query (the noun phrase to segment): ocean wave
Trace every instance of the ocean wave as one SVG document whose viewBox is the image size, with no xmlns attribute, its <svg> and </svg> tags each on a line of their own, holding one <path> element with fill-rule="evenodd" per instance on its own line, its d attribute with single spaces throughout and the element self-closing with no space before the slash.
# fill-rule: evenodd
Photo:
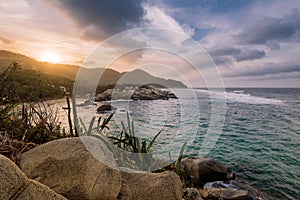
<svg viewBox="0 0 300 200">
<path fill-rule="evenodd" d="M 234 102 L 250 104 L 271 104 L 280 105 L 285 103 L 281 100 L 268 98 L 263 97 L 259 97 L 248 94 L 241 90 L 240 91 L 226 92 L 222 92 L 203 90 L 195 90 L 202 93 L 209 93 L 211 97 L 211 98 L 218 99 L 226 99 L 227 102 Z"/>
</svg>

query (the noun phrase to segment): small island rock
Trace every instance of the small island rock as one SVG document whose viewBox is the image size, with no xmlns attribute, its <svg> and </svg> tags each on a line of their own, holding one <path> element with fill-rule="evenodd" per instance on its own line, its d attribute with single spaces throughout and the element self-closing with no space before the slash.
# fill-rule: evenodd
<svg viewBox="0 0 300 200">
<path fill-rule="evenodd" d="M 170 92 L 171 91 L 162 90 L 151 85 L 145 85 L 134 89 L 130 88 L 125 89 L 120 91 L 119 90 L 109 89 L 105 91 L 100 94 L 96 95 L 95 101 L 105 101 L 121 99 L 144 100 L 159 100 L 159 99 L 163 100 L 167 100 L 170 98 L 177 98 L 175 94 Z"/>
</svg>

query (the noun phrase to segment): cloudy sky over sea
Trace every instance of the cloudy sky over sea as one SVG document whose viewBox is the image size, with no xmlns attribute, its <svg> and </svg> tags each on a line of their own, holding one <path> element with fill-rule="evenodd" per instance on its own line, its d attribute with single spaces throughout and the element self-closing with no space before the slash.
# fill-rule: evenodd
<svg viewBox="0 0 300 200">
<path fill-rule="evenodd" d="M 81 65 L 91 52 L 104 40 L 116 34 L 133 28 L 154 27 L 160 27 L 170 29 L 187 35 L 200 44 L 210 55 L 222 75 L 225 85 L 231 87 L 300 87 L 300 2 L 296 0 L 289 0 L 285 1 L 277 0 L 260 1 L 256 0 L 243 1 L 227 0 L 148 0 L 143 1 L 105 0 L 18 0 L 10 1 L 0 0 L 0 45 L 2 49 L 21 53 L 39 60 L 67 63 Z M 186 62 L 164 52 L 152 51 L 138 51 L 122 57 L 113 64 L 114 68 L 120 71 L 128 70 L 134 67 L 153 62 L 171 66 L 177 65 L 176 70 L 183 74 L 187 68 Z M 147 39 L 135 38 L 133 35 L 126 45 L 136 45 L 135 42 L 144 43 L 147 47 Z M 90 62 L 91 68 L 99 65 L 95 62 Z M 156 75 L 160 75 L 160 70 L 152 70 Z M 121 48 L 113 45 L 109 48 Z M 167 40 L 164 36 L 160 40 Z M 161 75 L 167 77 L 167 73 Z M 170 36 L 170 40 L 175 39 Z"/>
</svg>

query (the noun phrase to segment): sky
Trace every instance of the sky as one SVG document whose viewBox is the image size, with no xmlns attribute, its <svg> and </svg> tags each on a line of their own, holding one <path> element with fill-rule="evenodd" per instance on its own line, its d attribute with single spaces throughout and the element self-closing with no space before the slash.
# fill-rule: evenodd
<svg viewBox="0 0 300 200">
<path fill-rule="evenodd" d="M 154 75 L 182 80 L 194 87 L 202 87 L 206 84 L 210 84 L 208 79 L 215 79 L 209 73 L 218 73 L 226 87 L 300 87 L 300 2 L 296 0 L 268 0 L 264 1 L 254 0 L 243 1 L 227 0 L 148 0 L 141 1 L 133 0 L 21 0 L 9 1 L 0 0 L 0 49 L 21 53 L 38 60 L 43 61 L 73 64 L 88 67 L 104 67 L 104 60 L 114 58 L 108 67 L 121 71 L 126 71 L 138 68 L 142 68 Z M 144 35 L 143 29 L 151 27 L 165 29 L 169 31 L 149 31 Z M 202 60 L 194 66 L 187 58 Z M 210 65 L 215 71 L 209 71 L 206 65 Z M 200 71 L 201 77 L 194 74 Z M 197 50 L 192 41 L 199 46 Z M 126 53 L 126 49 L 133 50 Z"/>
</svg>

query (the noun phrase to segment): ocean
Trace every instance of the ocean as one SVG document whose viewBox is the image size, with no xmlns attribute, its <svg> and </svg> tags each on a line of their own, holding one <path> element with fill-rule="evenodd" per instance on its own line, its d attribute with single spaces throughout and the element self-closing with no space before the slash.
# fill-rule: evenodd
<svg viewBox="0 0 300 200">
<path fill-rule="evenodd" d="M 203 156 L 212 158 L 225 164 L 231 169 L 236 172 L 238 176 L 245 179 L 252 185 L 267 193 L 272 199 L 299 199 L 300 189 L 300 89 L 286 88 L 230 88 L 225 91 L 200 89 L 183 89 L 171 90 L 181 98 L 177 99 L 146 101 L 136 101 L 116 100 L 111 102 L 114 107 L 118 108 L 110 125 L 111 129 L 115 130 L 121 127 L 121 121 L 127 123 L 126 114 L 128 110 L 133 121 L 136 135 L 149 140 L 157 133 L 162 130 L 153 148 L 153 155 L 161 159 L 176 159 L 184 142 L 188 142 L 183 156 Z M 87 122 L 95 115 L 96 107 L 88 107 L 84 108 L 78 108 L 80 117 Z"/>
</svg>

